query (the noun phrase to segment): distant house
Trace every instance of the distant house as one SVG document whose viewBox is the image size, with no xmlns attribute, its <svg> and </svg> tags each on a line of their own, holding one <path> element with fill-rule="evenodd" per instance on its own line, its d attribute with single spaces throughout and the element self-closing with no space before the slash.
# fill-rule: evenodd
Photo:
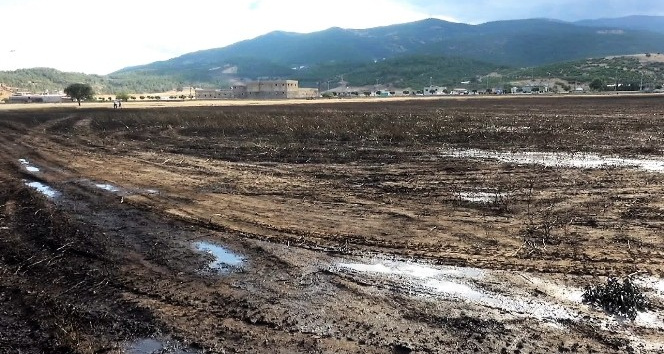
<svg viewBox="0 0 664 354">
<path fill-rule="evenodd" d="M 313 88 L 300 88 L 297 80 L 258 80 L 232 86 L 227 89 L 218 90 L 204 89 L 196 89 L 196 99 L 280 99 L 303 98 L 313 98 L 318 96 L 318 90 Z"/>
<path fill-rule="evenodd" d="M 456 95 L 466 95 L 469 93 L 468 89 L 464 88 L 456 88 L 452 90 L 451 94 Z"/>
<path fill-rule="evenodd" d="M 61 103 L 65 96 L 58 94 L 35 94 L 27 92 L 21 92 L 11 95 L 8 99 L 8 103 Z"/>
</svg>

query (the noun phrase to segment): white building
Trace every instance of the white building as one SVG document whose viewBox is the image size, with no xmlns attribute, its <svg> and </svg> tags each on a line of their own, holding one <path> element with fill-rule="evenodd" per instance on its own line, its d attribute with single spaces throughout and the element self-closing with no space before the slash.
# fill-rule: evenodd
<svg viewBox="0 0 664 354">
<path fill-rule="evenodd" d="M 27 92 L 18 92 L 9 97 L 8 100 L 9 103 L 61 103 L 65 96 L 60 94 L 35 94 Z"/>
</svg>

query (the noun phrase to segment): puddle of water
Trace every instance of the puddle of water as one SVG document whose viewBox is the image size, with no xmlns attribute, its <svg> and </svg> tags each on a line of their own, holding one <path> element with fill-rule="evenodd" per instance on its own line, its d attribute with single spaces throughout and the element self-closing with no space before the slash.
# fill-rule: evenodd
<svg viewBox="0 0 664 354">
<path fill-rule="evenodd" d="M 427 265 L 410 262 L 402 262 L 394 261 L 388 262 L 371 264 L 349 263 L 339 263 L 338 267 L 350 269 L 360 272 L 378 273 L 400 275 L 421 278 L 432 278 L 438 276 L 446 276 L 460 278 L 465 278 L 478 279 L 482 277 L 484 273 L 482 270 L 475 268 L 468 268 L 447 266 L 443 266 L 436 268 Z"/>
<path fill-rule="evenodd" d="M 474 149 L 466 150 L 442 150 L 441 155 L 460 158 L 488 159 L 497 160 L 503 162 L 519 164 L 535 164 L 550 167 L 565 167 L 589 169 L 596 169 L 610 167 L 636 168 L 651 172 L 664 172 L 664 160 L 658 159 L 649 159 L 645 158 L 641 159 L 604 156 L 592 153 L 560 153 L 538 152 L 503 152 Z"/>
<path fill-rule="evenodd" d="M 221 271 L 227 270 L 230 268 L 240 268 L 244 262 L 244 258 L 241 257 L 222 247 L 208 242 L 200 241 L 193 244 L 197 251 L 209 253 L 215 258 L 209 265 L 210 268 Z"/>
<path fill-rule="evenodd" d="M 119 192 L 120 190 L 119 188 L 111 184 L 95 184 L 96 187 L 110 192 Z"/>
<path fill-rule="evenodd" d="M 25 159 L 19 159 L 18 161 L 23 165 L 24 165 L 27 171 L 32 172 L 39 172 L 40 170 L 38 167 L 31 165 L 29 161 Z"/>
<path fill-rule="evenodd" d="M 423 284 L 436 292 L 445 294 L 483 306 L 498 309 L 522 316 L 536 318 L 542 320 L 574 319 L 580 317 L 577 312 L 560 305 L 546 301 L 527 298 L 519 296 L 508 296 L 491 292 L 475 289 L 467 285 L 450 281 L 432 279 Z"/>
<path fill-rule="evenodd" d="M 419 292 L 423 295 L 437 294 L 474 303 L 478 305 L 502 310 L 520 316 L 537 318 L 541 320 L 550 319 L 576 319 L 580 317 L 577 312 L 562 305 L 538 299 L 527 298 L 519 296 L 509 296 L 482 290 L 472 284 L 472 280 L 479 281 L 484 279 L 486 272 L 480 269 L 459 267 L 436 267 L 408 262 L 391 261 L 382 263 L 369 264 L 353 263 L 341 263 L 337 265 L 338 269 L 344 269 L 359 272 L 400 277 L 407 283 L 411 291 Z"/>
<path fill-rule="evenodd" d="M 562 331 L 566 331 L 568 329 L 564 326 L 557 322 L 556 322 L 547 321 L 543 323 L 545 326 L 550 328 Z"/>
<path fill-rule="evenodd" d="M 637 316 L 634 321 L 634 324 L 638 326 L 643 327 L 657 329 L 664 329 L 664 320 L 656 312 L 652 312 L 641 312 L 637 313 Z"/>
<path fill-rule="evenodd" d="M 37 181 L 29 182 L 26 181 L 25 184 L 27 186 L 35 189 L 46 196 L 50 198 L 53 198 L 57 196 L 59 192 L 58 192 L 49 186 Z"/>
<path fill-rule="evenodd" d="M 664 294 L 664 279 L 662 279 L 655 277 L 644 277 L 646 278 L 641 278 L 636 281 L 638 285 L 652 289 L 662 294 Z"/>
<path fill-rule="evenodd" d="M 497 132 L 501 133 L 502 132 L 509 133 L 520 132 L 529 131 L 531 128 L 528 126 L 498 126 L 492 125 L 490 126 L 485 126 L 484 128 L 480 129 L 481 131 L 492 132 Z"/>
<path fill-rule="evenodd" d="M 498 201 L 507 196 L 505 193 L 487 192 L 462 192 L 458 194 L 460 199 L 466 201 L 474 203 L 481 203 L 486 204 Z"/>
<path fill-rule="evenodd" d="M 143 338 L 126 344 L 124 350 L 125 354 L 194 354 L 199 352 L 192 349 L 184 348 L 180 343 L 167 341 L 163 341 L 151 338 Z"/>
<path fill-rule="evenodd" d="M 642 351 L 637 351 L 646 353 L 651 352 L 660 352 L 664 350 L 664 342 L 654 340 L 646 339 L 630 334 L 628 336 L 633 346 Z"/>
<path fill-rule="evenodd" d="M 526 279 L 531 283 L 539 290 L 547 294 L 548 295 L 560 300 L 581 304 L 583 299 L 583 295 L 584 291 L 582 289 L 578 288 L 561 286 L 557 284 L 547 281 L 537 277 L 531 276 L 522 276 Z"/>
<path fill-rule="evenodd" d="M 142 339 L 128 345 L 125 351 L 128 354 L 149 354 L 161 352 L 164 346 L 163 342 L 153 339 Z"/>
<path fill-rule="evenodd" d="M 462 298 L 478 301 L 486 296 L 483 292 L 476 290 L 467 285 L 451 281 L 446 280 L 442 280 L 430 279 L 423 285 L 439 293 L 443 293 L 451 295 L 456 295 Z"/>
<path fill-rule="evenodd" d="M 659 278 L 652 276 L 646 276 L 648 277 L 643 277 L 635 279 L 635 283 L 640 287 L 652 290 L 655 296 L 659 297 L 660 299 L 664 300 L 664 279 Z"/>
</svg>

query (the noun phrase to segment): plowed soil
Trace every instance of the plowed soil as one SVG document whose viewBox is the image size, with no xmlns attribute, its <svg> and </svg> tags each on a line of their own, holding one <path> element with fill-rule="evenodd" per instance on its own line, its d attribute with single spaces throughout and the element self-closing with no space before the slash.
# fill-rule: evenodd
<svg viewBox="0 0 664 354">
<path fill-rule="evenodd" d="M 0 112 L 0 352 L 15 353 L 521 353 L 578 352 L 587 353 L 664 352 L 664 196 L 664 96 L 546 97 L 420 100 L 294 104 L 140 108 L 33 107 Z M 583 287 L 604 282 L 607 276 L 629 276 L 640 282 L 652 306 L 634 321 L 610 315 L 579 300 Z M 200 240 L 221 246 L 245 259 L 241 266 L 209 268 L 213 257 L 195 247 Z M 568 156 L 629 162 L 589 165 L 564 163 Z M 505 156 L 535 153 L 538 158 L 510 159 Z M 558 162 L 538 161 L 548 155 Z M 35 181 L 51 190 L 35 189 Z"/>
</svg>

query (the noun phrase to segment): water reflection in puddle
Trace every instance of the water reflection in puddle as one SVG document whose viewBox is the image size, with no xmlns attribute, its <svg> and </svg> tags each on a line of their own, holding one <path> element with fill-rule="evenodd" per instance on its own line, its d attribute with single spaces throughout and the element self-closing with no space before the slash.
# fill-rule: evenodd
<svg viewBox="0 0 664 354">
<path fill-rule="evenodd" d="M 446 156 L 460 158 L 487 159 L 497 160 L 502 162 L 520 164 L 535 164 L 550 167 L 564 167 L 590 169 L 597 169 L 609 167 L 636 168 L 651 172 L 664 172 L 664 160 L 660 159 L 611 157 L 592 153 L 562 153 L 540 152 L 504 152 L 474 149 L 466 150 L 442 150 L 441 155 Z"/>
<path fill-rule="evenodd" d="M 35 189 L 46 196 L 50 198 L 55 198 L 58 194 L 58 192 L 49 186 L 37 181 L 30 182 L 26 181 L 25 184 L 27 186 Z"/>
<path fill-rule="evenodd" d="M 562 285 L 556 282 L 525 273 L 513 274 L 467 267 L 433 266 L 422 263 L 388 260 L 382 260 L 371 263 L 339 263 L 331 269 L 362 279 L 363 283 L 387 285 L 386 288 L 403 292 L 417 296 L 439 296 L 449 299 L 458 300 L 496 310 L 515 317 L 527 317 L 537 319 L 549 324 L 557 325 L 559 320 L 587 321 L 598 325 L 606 330 L 625 330 L 631 326 L 661 330 L 664 329 L 664 319 L 661 313 L 655 311 L 639 312 L 634 322 L 627 323 L 613 316 L 590 317 L 583 309 L 589 307 L 582 304 L 583 289 Z M 661 296 L 664 285 L 664 280 L 649 275 L 638 280 L 638 284 Z"/>
<path fill-rule="evenodd" d="M 353 263 L 339 263 L 338 267 L 350 269 L 360 272 L 378 273 L 400 275 L 418 278 L 430 278 L 438 276 L 446 276 L 460 278 L 480 279 L 485 273 L 481 270 L 476 268 L 444 267 L 435 268 L 422 264 L 407 262 L 401 262 L 393 261 L 389 262 L 371 264 Z"/>
<path fill-rule="evenodd" d="M 635 283 L 640 286 L 644 288 L 650 289 L 654 294 L 656 296 L 663 300 L 664 300 L 664 279 L 652 276 L 645 276 L 647 277 L 636 278 Z"/>
<path fill-rule="evenodd" d="M 233 268 L 241 268 L 244 262 L 244 258 L 220 246 L 204 241 L 200 241 L 193 244 L 197 251 L 209 253 L 215 258 L 209 265 L 210 268 L 220 271 L 226 271 Z"/>
<path fill-rule="evenodd" d="M 128 354 L 145 354 L 160 353 L 164 346 L 163 343 L 157 340 L 153 339 L 142 339 L 128 345 L 125 352 Z"/>
<path fill-rule="evenodd" d="M 124 353 L 129 354 L 194 354 L 200 352 L 190 348 L 186 348 L 177 342 L 163 341 L 151 338 L 144 338 L 125 345 Z"/>
<path fill-rule="evenodd" d="M 96 187 L 107 191 L 114 192 L 114 193 L 119 191 L 121 190 L 117 187 L 111 184 L 95 184 Z"/>
<path fill-rule="evenodd" d="M 458 194 L 460 199 L 464 201 L 475 203 L 480 203 L 487 204 L 501 201 L 502 199 L 506 198 L 507 194 L 503 193 L 491 192 L 462 192 Z"/>
<path fill-rule="evenodd" d="M 412 294 L 431 295 L 441 295 L 445 297 L 466 301 L 482 306 L 497 309 L 519 316 L 536 318 L 542 320 L 576 319 L 580 317 L 577 311 L 563 305 L 540 299 L 530 298 L 518 295 L 506 295 L 486 290 L 478 286 L 478 284 L 496 282 L 484 279 L 489 275 L 483 270 L 474 268 L 458 267 L 431 266 L 403 261 L 387 261 L 373 264 L 351 263 L 338 263 L 337 269 L 353 273 L 357 276 L 363 276 L 356 273 L 368 273 L 367 276 L 383 276 L 388 281 L 401 282 L 408 292 Z"/>
<path fill-rule="evenodd" d="M 25 159 L 19 159 L 18 161 L 24 166 L 27 171 L 32 172 L 39 172 L 40 170 L 39 168 L 33 165 L 31 165 L 29 161 Z"/>
</svg>

